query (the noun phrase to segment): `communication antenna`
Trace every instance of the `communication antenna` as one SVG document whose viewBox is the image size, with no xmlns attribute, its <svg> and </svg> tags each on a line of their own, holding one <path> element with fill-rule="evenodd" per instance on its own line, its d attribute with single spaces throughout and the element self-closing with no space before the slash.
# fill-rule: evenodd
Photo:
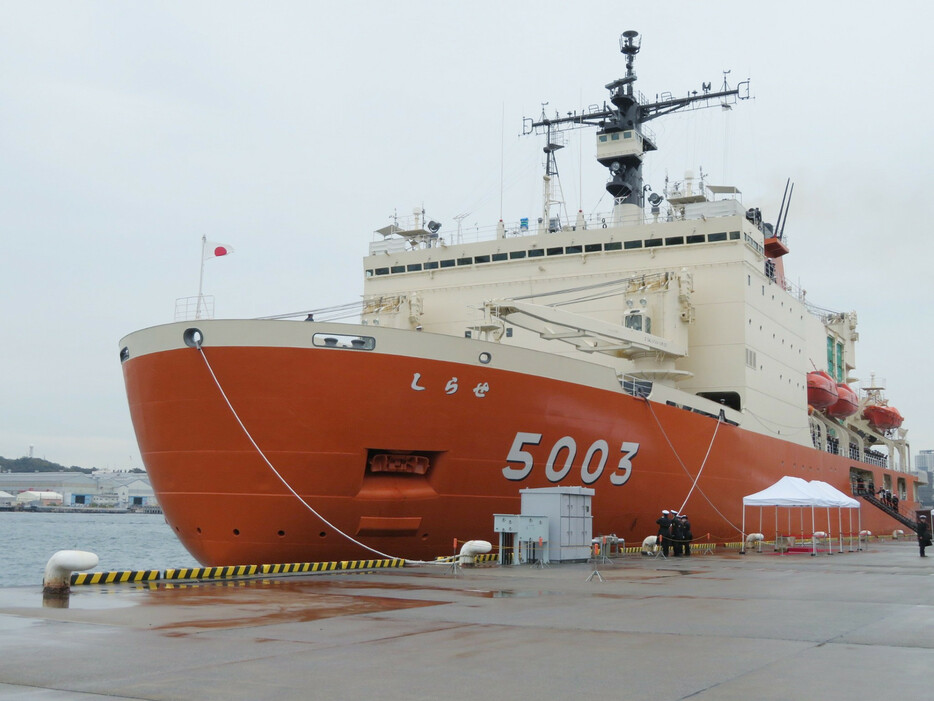
<svg viewBox="0 0 934 701">
<path fill-rule="evenodd" d="M 788 213 L 789 208 L 790 210 L 790 204 L 793 193 L 794 183 L 792 183 L 791 188 L 788 195 L 788 202 L 784 212 L 784 217 L 781 222 L 781 228 L 776 227 L 777 231 L 776 232 L 777 236 L 780 240 L 783 239 L 783 234 L 785 225 L 787 221 Z"/>
<path fill-rule="evenodd" d="M 462 244 L 462 221 L 471 213 L 466 212 L 454 216 L 453 218 L 457 221 L 457 244 Z"/>
<path fill-rule="evenodd" d="M 657 150 L 654 135 L 642 127 L 646 122 L 677 111 L 718 106 L 728 106 L 749 98 L 749 80 L 742 81 L 734 88 L 730 88 L 727 82 L 728 71 L 724 71 L 724 85 L 719 91 L 713 91 L 710 81 L 702 83 L 700 91 L 694 90 L 681 97 L 676 97 L 667 92 L 658 94 L 662 97 L 654 102 L 647 102 L 642 95 L 634 93 L 633 85 L 637 78 L 634 68 L 634 59 L 641 49 L 641 38 L 638 32 L 629 29 L 620 36 L 620 51 L 626 58 L 626 76 L 604 85 L 610 93 L 609 101 L 580 111 L 570 112 L 563 116 L 546 117 L 544 111 L 538 120 L 527 118 L 523 120 L 523 134 L 547 135 L 548 140 L 546 170 L 553 168 L 553 155 L 556 133 L 592 125 L 598 129 L 598 161 L 609 169 L 610 179 L 606 186 L 607 192 L 614 197 L 617 205 L 634 205 L 641 208 L 643 195 L 642 160 L 645 152 Z"/>
</svg>

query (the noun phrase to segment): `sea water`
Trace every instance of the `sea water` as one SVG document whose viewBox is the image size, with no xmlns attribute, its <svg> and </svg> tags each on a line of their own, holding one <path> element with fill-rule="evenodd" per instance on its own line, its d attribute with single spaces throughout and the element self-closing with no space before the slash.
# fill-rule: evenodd
<svg viewBox="0 0 934 701">
<path fill-rule="evenodd" d="M 46 563 L 57 550 L 84 550 L 98 554 L 100 561 L 94 571 L 135 570 L 191 567 L 199 565 L 177 539 L 162 515 L 130 513 L 115 514 L 0 512 L 0 587 L 37 585 L 41 587 Z"/>
</svg>

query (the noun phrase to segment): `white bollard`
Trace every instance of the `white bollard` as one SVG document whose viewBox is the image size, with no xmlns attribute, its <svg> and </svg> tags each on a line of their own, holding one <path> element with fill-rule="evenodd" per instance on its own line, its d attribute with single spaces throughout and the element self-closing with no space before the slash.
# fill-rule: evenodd
<svg viewBox="0 0 934 701">
<path fill-rule="evenodd" d="M 642 555 L 648 555 L 653 554 L 657 549 L 657 535 L 653 535 L 645 538 L 642 543 L 641 552 Z"/>
<path fill-rule="evenodd" d="M 53 554 L 47 563 L 43 583 L 43 597 L 68 597 L 70 590 L 70 576 L 72 572 L 90 569 L 96 567 L 99 562 L 99 557 L 91 552 L 75 550 L 62 550 Z"/>
<path fill-rule="evenodd" d="M 481 554 L 488 554 L 492 549 L 492 545 L 489 541 L 475 540 L 471 540 L 464 543 L 460 550 L 458 564 L 462 566 L 468 564 L 472 564 L 474 556 Z"/>
<path fill-rule="evenodd" d="M 746 536 L 744 546 L 740 552 L 740 554 L 745 554 L 747 548 L 751 547 L 756 549 L 756 551 L 761 553 L 761 547 L 765 537 L 762 533 L 751 533 Z"/>
</svg>

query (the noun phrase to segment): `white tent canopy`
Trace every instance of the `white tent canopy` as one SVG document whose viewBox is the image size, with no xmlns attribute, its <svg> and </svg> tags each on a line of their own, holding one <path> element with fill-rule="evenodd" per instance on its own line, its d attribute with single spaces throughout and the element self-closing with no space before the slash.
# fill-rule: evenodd
<svg viewBox="0 0 934 701">
<path fill-rule="evenodd" d="M 814 530 L 814 507 L 824 507 L 828 509 L 828 534 L 830 530 L 830 508 L 860 509 L 860 503 L 829 484 L 818 480 L 807 481 L 801 478 L 790 476 L 785 476 L 765 490 L 743 497 L 743 534 L 744 540 L 746 535 L 746 514 L 745 510 L 747 506 L 776 506 L 776 538 L 778 534 L 778 507 L 812 508 L 812 534 Z M 839 521 L 840 551 L 843 552 L 842 516 L 838 510 Z M 812 535 L 812 552 L 816 554 L 816 538 Z"/>
<path fill-rule="evenodd" d="M 825 498 L 815 492 L 804 479 L 790 476 L 784 476 L 777 482 L 764 490 L 744 497 L 743 502 L 744 506 L 785 506 L 790 507 L 823 506 Z"/>
<path fill-rule="evenodd" d="M 807 483 L 811 488 L 824 493 L 831 502 L 829 506 L 841 508 L 860 508 L 860 503 L 824 481 L 814 480 Z"/>
</svg>

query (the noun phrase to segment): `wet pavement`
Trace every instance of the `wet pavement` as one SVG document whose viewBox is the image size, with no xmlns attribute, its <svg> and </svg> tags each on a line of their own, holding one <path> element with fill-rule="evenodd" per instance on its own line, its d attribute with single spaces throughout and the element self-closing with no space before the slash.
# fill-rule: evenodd
<svg viewBox="0 0 934 701">
<path fill-rule="evenodd" d="M 41 585 L 0 590 L 0 698 L 39 700 L 114 698 L 147 699 L 364 699 L 551 699 L 594 694 L 616 699 L 799 699 L 924 698 L 934 689 L 934 558 L 919 559 L 916 545 L 910 541 L 871 544 L 867 551 L 813 556 L 729 552 L 665 560 L 630 555 L 596 566 L 604 581 L 590 577 L 594 564 L 562 564 L 546 568 L 481 566 L 454 573 L 441 566 L 216 582 L 73 587 L 68 609 L 42 605 Z"/>
</svg>

